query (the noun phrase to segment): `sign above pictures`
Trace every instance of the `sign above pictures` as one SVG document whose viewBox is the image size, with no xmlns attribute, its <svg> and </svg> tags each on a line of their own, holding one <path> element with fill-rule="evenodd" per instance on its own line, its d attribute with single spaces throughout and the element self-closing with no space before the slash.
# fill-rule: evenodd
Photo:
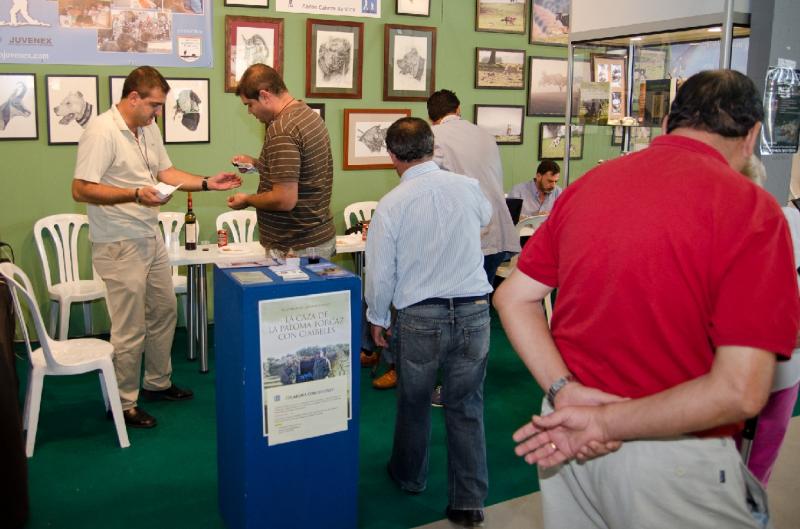
<svg viewBox="0 0 800 529">
<path fill-rule="evenodd" d="M 359 17 L 380 18 L 380 0 L 275 0 L 275 8 L 278 12 L 301 13 L 319 15 L 344 16 Z"/>
<path fill-rule="evenodd" d="M 0 63 L 41 64 L 122 65 L 148 64 L 153 66 L 192 67 L 213 67 L 212 40 L 212 0 L 0 0 Z"/>
</svg>

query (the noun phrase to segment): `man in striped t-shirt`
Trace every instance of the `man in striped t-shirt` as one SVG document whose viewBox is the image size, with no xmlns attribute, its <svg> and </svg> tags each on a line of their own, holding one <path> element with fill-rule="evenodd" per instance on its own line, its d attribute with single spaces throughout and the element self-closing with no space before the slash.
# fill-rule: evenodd
<svg viewBox="0 0 800 529">
<path fill-rule="evenodd" d="M 330 206 L 332 189 L 333 169 L 329 135 L 322 118 L 303 102 L 295 99 L 288 91 L 279 74 L 272 68 L 263 64 L 254 64 L 246 70 L 239 82 L 236 93 L 252 115 L 267 126 L 265 141 L 258 159 L 242 154 L 234 156 L 232 162 L 239 164 L 252 164 L 259 171 L 260 183 L 256 194 L 237 193 L 228 198 L 228 206 L 235 210 L 253 206 L 257 210 L 260 242 L 268 250 L 283 252 L 293 249 L 300 255 L 306 254 L 308 248 L 315 248 L 320 257 L 331 257 L 335 249 L 335 231 Z"/>
</svg>

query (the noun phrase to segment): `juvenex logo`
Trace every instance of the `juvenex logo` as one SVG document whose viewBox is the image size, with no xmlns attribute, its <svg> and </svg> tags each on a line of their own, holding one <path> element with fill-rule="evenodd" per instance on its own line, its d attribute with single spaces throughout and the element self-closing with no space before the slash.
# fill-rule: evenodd
<svg viewBox="0 0 800 529">
<path fill-rule="evenodd" d="M 53 45 L 51 37 L 12 37 L 8 40 L 8 44 L 12 45 L 25 46 L 48 46 L 52 47 Z"/>
</svg>

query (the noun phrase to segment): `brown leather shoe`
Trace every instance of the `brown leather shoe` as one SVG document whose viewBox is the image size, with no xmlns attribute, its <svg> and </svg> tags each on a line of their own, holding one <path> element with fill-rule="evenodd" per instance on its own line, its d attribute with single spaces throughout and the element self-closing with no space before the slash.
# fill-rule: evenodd
<svg viewBox="0 0 800 529">
<path fill-rule="evenodd" d="M 360 355 L 360 364 L 362 368 L 374 367 L 378 364 L 380 357 L 378 353 L 372 352 L 362 349 Z"/>
<path fill-rule="evenodd" d="M 391 366 L 384 374 L 372 381 L 373 388 L 381 390 L 390 389 L 395 388 L 397 384 L 397 372 L 394 366 Z"/>
</svg>

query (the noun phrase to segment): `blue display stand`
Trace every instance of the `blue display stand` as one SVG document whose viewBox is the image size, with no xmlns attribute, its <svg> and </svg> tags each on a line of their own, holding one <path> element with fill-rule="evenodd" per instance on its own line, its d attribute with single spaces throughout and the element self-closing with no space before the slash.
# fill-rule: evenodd
<svg viewBox="0 0 800 529">
<path fill-rule="evenodd" d="M 310 280 L 285 282 L 266 268 L 220 269 L 215 267 L 214 276 L 218 478 L 220 511 L 228 529 L 280 529 L 324 527 L 328 529 L 354 529 L 357 525 L 357 507 L 359 415 L 360 402 L 359 367 L 361 312 L 361 280 L 354 275 L 324 279 L 307 270 Z M 351 310 L 351 379 L 352 416 L 345 431 L 269 447 L 262 431 L 263 412 L 262 401 L 258 301 L 263 300 L 307 295 L 349 290 Z M 242 285 L 230 274 L 243 270 L 261 270 L 274 281 L 266 284 Z"/>
</svg>

